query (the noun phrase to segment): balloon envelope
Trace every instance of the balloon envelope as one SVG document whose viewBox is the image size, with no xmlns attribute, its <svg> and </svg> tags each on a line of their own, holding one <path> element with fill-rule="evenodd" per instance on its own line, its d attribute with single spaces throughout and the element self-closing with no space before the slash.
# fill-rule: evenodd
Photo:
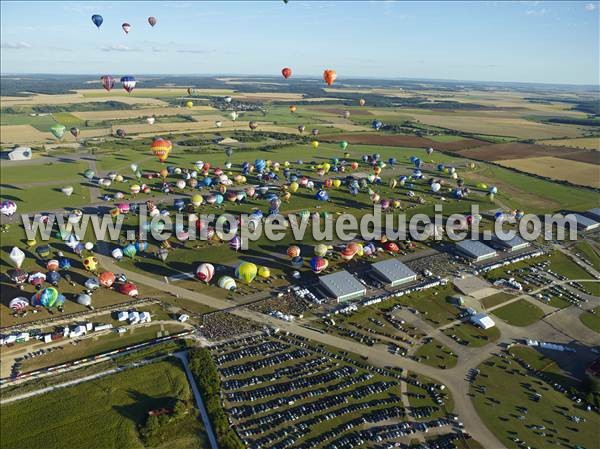
<svg viewBox="0 0 600 449">
<path fill-rule="evenodd" d="M 94 24 L 95 25 L 99 28 L 102 24 L 103 22 L 103 18 L 101 15 L 95 14 L 93 15 L 92 15 L 91 19 Z"/>
<path fill-rule="evenodd" d="M 158 20 L 154 17 L 152 16 L 148 18 L 148 22 L 153 28 L 156 25 L 157 21 Z"/>
</svg>

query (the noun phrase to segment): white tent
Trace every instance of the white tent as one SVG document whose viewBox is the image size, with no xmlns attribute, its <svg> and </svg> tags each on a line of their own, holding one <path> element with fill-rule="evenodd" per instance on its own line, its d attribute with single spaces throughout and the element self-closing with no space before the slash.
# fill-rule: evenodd
<svg viewBox="0 0 600 449">
<path fill-rule="evenodd" d="M 13 149 L 13 150 L 8 153 L 8 156 L 9 160 L 17 161 L 28 160 L 32 158 L 32 151 L 30 147 L 22 147 L 20 146 Z"/>
<path fill-rule="evenodd" d="M 470 316 L 470 321 L 475 325 L 483 329 L 487 329 L 491 328 L 495 326 L 495 322 L 491 319 L 489 315 L 483 313 L 479 313 Z"/>
</svg>

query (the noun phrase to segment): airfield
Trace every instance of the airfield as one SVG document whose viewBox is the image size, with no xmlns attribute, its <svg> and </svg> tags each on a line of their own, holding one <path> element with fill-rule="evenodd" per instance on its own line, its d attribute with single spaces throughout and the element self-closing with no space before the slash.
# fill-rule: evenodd
<svg viewBox="0 0 600 449">
<path fill-rule="evenodd" d="M 55 231 L 49 242 L 28 242 L 18 216 L 2 217 L 0 333 L 4 337 L 28 333 L 28 339 L 3 345 L 0 366 L 2 404 L 1 447 L 168 447 L 237 448 L 412 447 L 426 441 L 439 447 L 478 449 L 565 447 L 594 448 L 600 401 L 597 376 L 589 372 L 600 347 L 600 230 L 579 228 L 578 242 L 536 241 L 514 252 L 500 248 L 492 258 L 478 262 L 460 253 L 450 240 L 418 242 L 354 241 L 362 250 L 347 257 L 348 241 L 326 241 L 326 269 L 311 267 L 319 242 L 310 237 L 297 242 L 288 228 L 280 242 L 261 238 L 242 251 L 217 238 L 194 242 L 172 236 L 166 244 L 151 240 L 132 256 L 115 259 L 111 252 L 132 242 L 97 241 L 91 231 L 83 238 L 91 245 L 78 256 Z M 108 93 L 93 79 L 67 93 L 2 96 L 0 199 L 15 202 L 19 213 L 53 213 L 77 210 L 98 214 L 114 212 L 118 204 L 148 204 L 175 214 L 175 199 L 188 206 L 197 193 L 205 200 L 185 213 L 242 214 L 269 210 L 267 195 L 226 196 L 266 185 L 279 196 L 278 211 L 299 216 L 362 216 L 386 200 L 385 216 L 433 214 L 435 204 L 442 204 L 444 218 L 455 213 L 470 215 L 470 206 L 479 205 L 481 227 L 491 229 L 496 214 L 576 212 L 588 216 L 599 204 L 598 116 L 585 111 L 591 93 L 462 86 L 440 88 L 433 83 L 368 86 L 350 80 L 303 93 L 301 83 L 291 93 L 282 79 L 216 78 L 222 88 L 168 84 L 145 87 L 143 78 L 131 95 L 116 87 Z M 46 272 L 46 262 L 59 256 L 70 261 L 56 287 L 66 298 L 63 311 L 40 307 L 16 311 L 8 307 L 11 299 L 36 293 L 33 284 L 16 285 L 9 273 L 16 267 L 8 255 L 14 246 L 26 253 L 21 269 L 29 273 Z M 91 294 L 91 306 L 77 303 L 86 281 L 105 272 L 123 275 L 140 291 L 135 298 L 102 286 Z M 341 303 L 320 284 L 322 276 L 346 270 L 364 285 L 365 295 Z M 373 274 L 372 263 L 399 260 L 417 275 L 415 280 L 392 287 Z M 217 167 L 233 182 L 223 190 L 218 184 L 177 186 L 176 168 L 198 171 L 197 181 L 211 177 Z M 13 432 L 9 420 L 23 422 L 62 409 L 45 430 Z M 104 431 L 70 432 L 73 424 L 99 419 L 80 398 L 98 404 Z M 105 329 L 46 341 L 42 338 L 85 323 L 111 325 Z M 349 192 L 347 176 L 368 180 L 375 166 L 363 157 L 377 155 L 379 180 Z M 242 262 L 268 268 L 268 275 L 245 280 L 235 272 Z M 173 142 L 166 163 L 159 162 L 150 147 L 157 136 Z M 31 160 L 9 161 L 6 154 L 19 144 L 33 149 Z M 116 318 L 120 312 L 148 312 L 152 321 L 132 324 Z M 266 181 L 244 167 L 244 162 L 256 167 L 261 160 L 276 177 Z M 209 283 L 195 277 L 199 264 L 211 264 L 216 271 Z M 488 316 L 495 324 L 486 329 L 473 325 L 471 310 Z M 292 190 L 285 170 L 316 185 Z M 135 229 L 140 216 L 123 212 L 125 229 Z M 173 417 L 157 419 L 160 432 L 152 432 L 148 411 Z M 226 275 L 236 280 L 236 290 L 223 289 L 217 281 Z M 97 257 L 99 267 L 92 273 L 83 266 L 85 257 Z M 57 123 L 68 130 L 59 139 L 49 131 Z M 37 250 L 44 243 L 50 244 L 50 256 L 41 256 Z M 210 162 L 210 174 L 198 169 L 197 161 Z M 290 247 L 298 247 L 299 259 L 292 265 Z M 455 195 L 458 179 L 468 195 Z M 431 190 L 430 178 L 441 184 L 439 192 Z M 325 202 L 314 197 L 320 190 L 328 193 Z M 222 202 L 205 202 L 220 191 Z M 149 187 L 134 193 L 135 184 Z M 67 197 L 61 189 L 74 187 Z"/>
</svg>

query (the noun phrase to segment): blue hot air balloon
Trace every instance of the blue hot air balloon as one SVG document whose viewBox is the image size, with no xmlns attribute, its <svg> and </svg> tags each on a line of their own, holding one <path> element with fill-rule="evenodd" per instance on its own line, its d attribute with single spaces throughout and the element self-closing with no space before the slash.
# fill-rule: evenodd
<svg viewBox="0 0 600 449">
<path fill-rule="evenodd" d="M 212 185 L 213 181 L 212 178 L 208 177 L 205 177 L 202 182 L 204 186 L 208 187 Z"/>
<path fill-rule="evenodd" d="M 443 171 L 445 167 L 444 164 L 438 164 L 437 166 L 437 170 L 439 171 Z"/>
<path fill-rule="evenodd" d="M 390 166 L 394 166 L 396 163 L 397 162 L 396 158 L 392 158 L 394 157 L 388 159 L 388 162 Z"/>
<path fill-rule="evenodd" d="M 254 164 L 256 169 L 259 173 L 262 173 L 266 167 L 266 161 L 262 159 L 257 159 Z"/>
<path fill-rule="evenodd" d="M 71 263 L 69 259 L 67 258 L 62 258 L 60 259 L 59 260 L 59 268 L 62 270 L 69 270 L 71 267 Z"/>
<path fill-rule="evenodd" d="M 101 15 L 95 14 L 91 17 L 92 22 L 93 22 L 99 29 L 103 22 L 103 18 Z"/>
<path fill-rule="evenodd" d="M 51 271 L 46 274 L 46 281 L 51 284 L 53 285 L 57 285 L 61 278 L 61 275 L 56 271 Z"/>
<path fill-rule="evenodd" d="M 135 244 L 134 243 L 137 252 L 142 252 L 146 251 L 148 247 L 148 243 L 145 241 L 136 241 Z"/>
<path fill-rule="evenodd" d="M 382 122 L 378 120 L 374 120 L 372 123 L 372 125 L 373 129 L 378 130 L 383 126 L 383 124 Z"/>
<path fill-rule="evenodd" d="M 175 199 L 173 205 L 174 207 L 177 211 L 181 212 L 185 206 L 185 201 L 182 199 Z"/>
<path fill-rule="evenodd" d="M 291 259 L 291 263 L 293 267 L 298 268 L 302 267 L 303 263 L 304 262 L 302 257 L 300 256 L 296 256 Z"/>
<path fill-rule="evenodd" d="M 329 200 L 329 196 L 326 190 L 320 190 L 316 193 L 315 198 L 316 199 L 320 201 L 327 201 Z"/>
</svg>

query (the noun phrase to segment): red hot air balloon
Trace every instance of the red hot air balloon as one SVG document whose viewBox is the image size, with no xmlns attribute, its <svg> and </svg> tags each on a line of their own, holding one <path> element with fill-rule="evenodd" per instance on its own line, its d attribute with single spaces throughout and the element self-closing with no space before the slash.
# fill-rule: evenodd
<svg viewBox="0 0 600 449">
<path fill-rule="evenodd" d="M 113 77 L 109 75 L 105 75 L 100 78 L 100 79 L 104 88 L 106 91 L 110 91 L 114 86 L 115 85 L 115 81 Z"/>
<path fill-rule="evenodd" d="M 334 83 L 337 77 L 337 74 L 335 70 L 328 69 L 324 71 L 323 76 L 324 81 L 330 86 Z"/>
<path fill-rule="evenodd" d="M 290 68 L 286 67 L 284 68 L 283 68 L 281 72 L 284 78 L 287 79 L 292 76 L 292 71 Z"/>
<path fill-rule="evenodd" d="M 157 21 L 158 20 L 154 17 L 152 16 L 148 18 L 148 22 L 153 28 L 156 25 Z"/>
</svg>

